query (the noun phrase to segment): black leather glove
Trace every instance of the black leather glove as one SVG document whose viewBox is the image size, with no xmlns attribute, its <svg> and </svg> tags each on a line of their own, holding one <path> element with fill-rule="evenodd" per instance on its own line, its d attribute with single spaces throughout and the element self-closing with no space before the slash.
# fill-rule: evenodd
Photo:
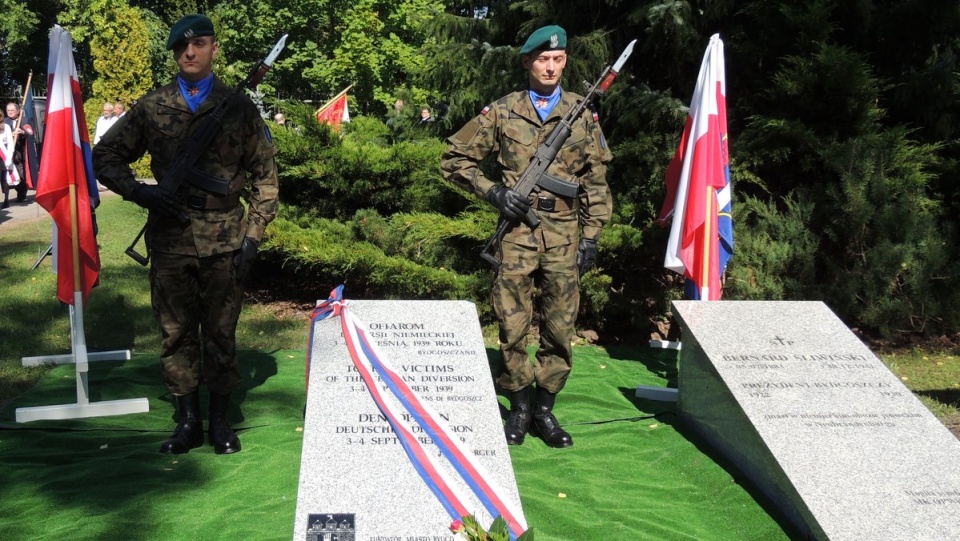
<svg viewBox="0 0 960 541">
<path fill-rule="evenodd" d="M 181 212 L 181 206 L 176 196 L 156 185 L 141 184 L 133 192 L 131 198 L 135 203 L 142 207 L 168 217 L 178 216 Z"/>
<path fill-rule="evenodd" d="M 590 270 L 594 268 L 597 251 L 597 241 L 593 239 L 582 238 L 579 243 L 577 257 L 577 267 L 581 276 Z"/>
<path fill-rule="evenodd" d="M 486 195 L 486 199 L 506 218 L 510 220 L 520 220 L 525 216 L 530 207 L 529 201 L 516 191 L 501 185 L 495 185 Z"/>
<path fill-rule="evenodd" d="M 240 248 L 234 253 L 234 263 L 236 270 L 237 279 L 241 286 L 245 287 L 248 283 L 250 272 L 257 257 L 259 242 L 253 238 L 245 237 Z"/>
</svg>

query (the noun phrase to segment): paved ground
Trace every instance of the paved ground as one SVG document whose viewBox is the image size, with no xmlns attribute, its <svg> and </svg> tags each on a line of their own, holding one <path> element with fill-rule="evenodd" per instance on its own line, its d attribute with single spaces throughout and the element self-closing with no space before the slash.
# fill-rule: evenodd
<svg viewBox="0 0 960 541">
<path fill-rule="evenodd" d="M 6 227 L 20 223 L 25 223 L 30 221 L 48 217 L 49 215 L 46 210 L 39 206 L 35 201 L 35 193 L 32 191 L 28 192 L 27 201 L 20 203 L 16 202 L 16 193 L 11 189 L 9 207 L 5 209 L 0 209 L 0 230 Z M 117 195 L 110 191 L 100 192 L 101 198 Z M 0 195 L 0 203 L 2 203 L 2 195 Z"/>
<path fill-rule="evenodd" d="M 11 188 L 9 207 L 5 209 L 0 209 L 0 227 L 34 220 L 48 215 L 46 211 L 35 202 L 34 192 L 29 192 L 26 202 L 20 203 L 16 202 L 16 195 Z"/>
</svg>

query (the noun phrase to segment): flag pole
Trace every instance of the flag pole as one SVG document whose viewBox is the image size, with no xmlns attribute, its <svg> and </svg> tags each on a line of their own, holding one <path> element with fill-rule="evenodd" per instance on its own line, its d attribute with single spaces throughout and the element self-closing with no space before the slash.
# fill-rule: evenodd
<svg viewBox="0 0 960 541">
<path fill-rule="evenodd" d="M 74 289 L 74 293 L 82 292 L 80 270 L 80 260 L 78 212 L 77 191 L 76 183 L 69 184 L 69 196 L 71 223 L 71 241 Z"/>
<path fill-rule="evenodd" d="M 24 113 L 24 107 L 26 103 L 27 92 L 23 92 L 23 97 L 20 108 L 20 114 L 17 120 L 15 126 L 15 130 L 21 127 L 22 120 Z M 28 79 L 26 85 L 27 91 L 29 91 L 32 80 L 32 68 L 28 75 Z M 17 141 L 18 134 L 14 134 L 13 141 L 15 145 Z"/>
<path fill-rule="evenodd" d="M 326 102 L 325 104 L 314 112 L 315 117 L 335 103 L 338 99 L 348 92 L 355 85 L 351 84 L 345 89 Z"/>
<path fill-rule="evenodd" d="M 705 215 L 702 242 L 703 244 L 701 258 L 702 277 L 705 283 L 701 284 L 700 300 L 710 300 L 711 268 L 712 243 L 712 225 L 714 213 L 713 209 L 716 201 L 715 188 L 710 185 L 706 186 L 705 211 Z"/>
</svg>

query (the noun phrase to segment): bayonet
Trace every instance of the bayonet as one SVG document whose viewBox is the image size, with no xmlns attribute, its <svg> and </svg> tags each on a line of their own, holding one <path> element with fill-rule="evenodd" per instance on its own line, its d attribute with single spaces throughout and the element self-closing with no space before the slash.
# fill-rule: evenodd
<svg viewBox="0 0 960 541">
<path fill-rule="evenodd" d="M 605 93 L 618 75 L 623 66 L 631 55 L 636 42 L 636 38 L 629 43 L 613 66 L 609 68 L 599 86 L 598 91 L 599 95 Z"/>
</svg>

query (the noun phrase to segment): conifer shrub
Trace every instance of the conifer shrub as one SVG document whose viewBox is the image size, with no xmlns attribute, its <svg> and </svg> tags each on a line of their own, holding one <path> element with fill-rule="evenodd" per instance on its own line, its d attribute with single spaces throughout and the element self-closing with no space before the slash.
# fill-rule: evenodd
<svg viewBox="0 0 960 541">
<path fill-rule="evenodd" d="M 834 257 L 818 259 L 819 271 L 832 279 L 821 282 L 824 297 L 831 299 L 840 314 L 886 337 L 906 333 L 944 332 L 956 328 L 958 293 L 950 286 L 956 273 L 949 262 L 954 244 L 940 229 L 937 219 L 941 204 L 928 196 L 929 170 L 935 159 L 935 146 L 913 143 L 906 128 L 899 127 L 847 140 L 824 148 L 821 158 L 837 180 L 824 188 L 818 217 L 824 225 L 824 249 Z"/>
<path fill-rule="evenodd" d="M 819 292 L 809 286 L 816 283 L 815 263 L 817 258 L 818 237 L 811 228 L 813 204 L 798 201 L 792 192 L 779 205 L 746 194 L 738 201 L 734 211 L 736 224 L 735 239 L 736 254 L 728 266 L 724 287 L 724 297 L 741 300 L 811 300 L 817 298 Z"/>
<path fill-rule="evenodd" d="M 444 182 L 437 166 L 447 143 L 439 138 L 390 139 L 388 126 L 378 120 L 358 116 L 339 133 L 317 124 L 309 110 L 295 106 L 283 109 L 300 129 L 274 130 L 281 181 L 282 213 L 270 228 L 262 246 L 266 256 L 309 283 L 316 283 L 315 297 L 341 282 L 347 284 L 348 296 L 355 298 L 465 299 L 476 302 L 483 324 L 495 322 L 488 302 L 492 276 L 490 266 L 479 257 L 479 251 L 496 229 L 498 215 L 488 204 Z M 597 330 L 605 339 L 619 337 L 646 339 L 645 330 L 668 309 L 669 299 L 678 298 L 679 282 L 662 268 L 662 247 L 645 242 L 647 225 L 657 212 L 649 193 L 662 192 L 662 180 L 652 177 L 621 179 L 624 188 L 618 195 L 615 215 L 600 241 L 597 268 L 582 277 L 579 327 Z M 482 166 L 494 174 L 491 160 Z M 636 150 L 637 160 L 649 160 Z"/>
</svg>

